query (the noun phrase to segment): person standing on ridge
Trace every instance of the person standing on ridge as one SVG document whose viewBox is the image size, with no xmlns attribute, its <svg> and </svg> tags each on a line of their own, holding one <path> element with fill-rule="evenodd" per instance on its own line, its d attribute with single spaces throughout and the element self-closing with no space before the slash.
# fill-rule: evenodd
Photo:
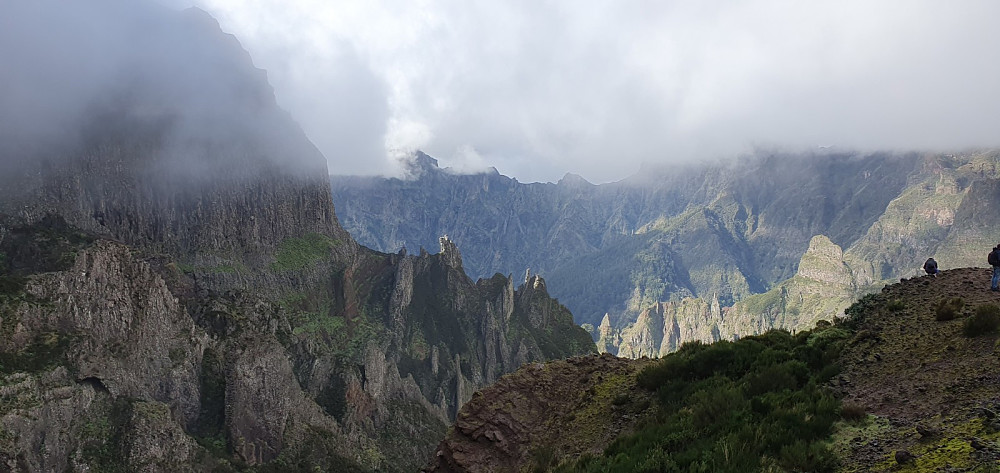
<svg viewBox="0 0 1000 473">
<path fill-rule="evenodd" d="M 924 264 L 923 268 L 928 275 L 935 276 L 940 272 L 938 268 L 937 262 L 932 258 L 928 258 Z"/>
<path fill-rule="evenodd" d="M 990 253 L 988 257 L 988 261 L 992 268 L 991 290 L 995 292 L 1000 291 L 1000 244 L 998 244 Z"/>
</svg>

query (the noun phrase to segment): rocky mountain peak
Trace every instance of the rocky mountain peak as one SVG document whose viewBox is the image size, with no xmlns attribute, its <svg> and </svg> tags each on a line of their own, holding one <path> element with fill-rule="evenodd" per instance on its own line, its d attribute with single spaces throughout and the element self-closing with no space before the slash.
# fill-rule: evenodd
<svg viewBox="0 0 1000 473">
<path fill-rule="evenodd" d="M 455 269 L 462 270 L 462 256 L 456 244 L 445 235 L 439 238 L 440 250 L 440 256 L 443 258 L 447 265 Z"/>
<path fill-rule="evenodd" d="M 440 171 L 439 163 L 437 159 L 430 156 L 418 150 L 413 155 L 403 159 L 404 173 L 408 178 L 417 179 L 432 175 Z"/>
<path fill-rule="evenodd" d="M 585 187 L 594 186 L 594 185 L 581 176 L 577 174 L 571 173 L 566 173 L 557 183 L 558 185 L 570 187 Z"/>
<path fill-rule="evenodd" d="M 800 260 L 797 272 L 799 276 L 822 282 L 840 285 L 851 285 L 852 279 L 850 270 L 844 262 L 844 256 L 841 248 L 824 235 L 816 235 L 811 239 L 807 250 Z"/>
</svg>

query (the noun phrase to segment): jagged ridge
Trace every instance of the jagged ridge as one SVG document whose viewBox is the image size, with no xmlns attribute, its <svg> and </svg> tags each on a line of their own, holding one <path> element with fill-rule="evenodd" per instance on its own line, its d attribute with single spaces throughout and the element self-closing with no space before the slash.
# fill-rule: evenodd
<svg viewBox="0 0 1000 473">
<path fill-rule="evenodd" d="M 516 290 L 511 278 L 498 275 L 475 284 L 466 276 L 457 247 L 445 238 L 437 255 L 384 254 L 360 247 L 340 227 L 334 214 L 323 158 L 286 114 L 278 109 L 262 72 L 253 68 L 247 53 L 204 12 L 177 13 L 150 6 L 142 18 L 158 26 L 131 38 L 138 45 L 156 44 L 173 52 L 160 72 L 200 66 L 199 77 L 216 79 L 197 84 L 227 97 L 206 107 L 185 107 L 207 91 L 166 84 L 139 73 L 130 88 L 95 97 L 97 117 L 75 137 L 50 148 L 32 142 L 0 148 L 0 328 L 0 468 L 15 471 L 206 471 L 260 470 L 413 471 L 435 446 L 460 405 L 476 390 L 525 362 L 592 352 L 594 346 L 566 309 L 547 296 L 544 281 L 536 276 Z"/>
</svg>

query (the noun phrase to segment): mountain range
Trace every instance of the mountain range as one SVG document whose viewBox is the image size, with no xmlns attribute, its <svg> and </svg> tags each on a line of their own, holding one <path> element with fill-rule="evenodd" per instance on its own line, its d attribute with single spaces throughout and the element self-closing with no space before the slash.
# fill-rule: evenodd
<svg viewBox="0 0 1000 473">
<path fill-rule="evenodd" d="M 622 182 L 594 185 L 572 174 L 555 184 L 522 184 L 497 172 L 458 176 L 423 153 L 415 155 L 408 179 L 331 178 L 323 157 L 276 101 L 265 72 L 255 68 L 247 51 L 204 10 L 175 11 L 151 2 L 39 2 L 0 4 L 0 18 L 15 18 L 1 52 L 37 58 L 2 71 L 0 123 L 0 471 L 257 471 L 455 471 L 484 469 L 588 471 L 754 470 L 830 471 L 836 461 L 849 471 L 952 468 L 968 471 L 998 459 L 992 367 L 995 336 L 965 328 L 995 312 L 985 270 L 957 267 L 982 265 L 998 230 L 994 212 L 1000 197 L 996 150 L 976 150 L 955 154 L 826 152 L 801 155 L 765 151 L 736 161 L 652 167 Z M 939 277 L 909 278 L 931 254 L 945 270 Z M 851 300 L 901 276 L 904 280 L 847 307 Z M 849 317 L 836 324 L 823 321 L 845 310 Z"/>
<path fill-rule="evenodd" d="M 520 273 L 527 269 L 547 276 L 550 290 L 592 334 L 600 350 L 625 356 L 658 356 L 674 350 L 686 341 L 731 339 L 775 328 L 801 329 L 842 312 L 856 297 L 879 289 L 887 282 L 916 274 L 926 258 L 934 256 L 944 268 L 985 265 L 985 255 L 995 244 L 997 226 L 989 210 L 994 200 L 1000 152 L 988 149 L 951 153 L 866 153 L 830 150 L 808 153 L 761 151 L 731 161 L 652 166 L 625 180 L 596 186 L 572 174 L 555 183 L 521 183 L 495 171 L 465 176 L 438 167 L 436 160 L 420 152 L 413 157 L 408 178 L 331 176 L 333 195 L 346 229 L 363 243 L 386 251 L 430 245 L 435 235 L 446 234 L 465 249 L 466 267 L 473 276 Z"/>
</svg>

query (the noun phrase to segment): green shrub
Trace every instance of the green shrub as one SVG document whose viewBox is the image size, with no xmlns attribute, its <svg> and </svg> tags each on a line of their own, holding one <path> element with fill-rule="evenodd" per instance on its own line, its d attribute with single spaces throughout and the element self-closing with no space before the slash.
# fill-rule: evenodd
<svg viewBox="0 0 1000 473">
<path fill-rule="evenodd" d="M 731 423 L 737 420 L 741 413 L 741 405 L 747 403 L 735 385 L 728 381 L 728 386 L 720 387 L 711 387 L 698 390 L 691 394 L 689 398 L 691 424 L 698 429 L 704 429 L 722 423 Z"/>
<path fill-rule="evenodd" d="M 942 299 L 937 305 L 935 309 L 935 319 L 939 321 L 947 321 L 955 319 L 964 307 L 964 301 L 961 297 L 956 297 L 951 299 Z"/>
<path fill-rule="evenodd" d="M 964 324 L 964 334 L 968 337 L 972 337 L 996 333 L 1000 324 L 1000 307 L 994 304 L 985 304 L 977 307 L 973 316 L 967 319 Z"/>
<path fill-rule="evenodd" d="M 10 276 L 0 276 L 0 297 L 5 296 L 10 296 L 12 297 L 23 291 L 27 281 L 25 278 Z"/>
<path fill-rule="evenodd" d="M 867 418 L 867 413 L 864 406 L 855 402 L 844 402 L 841 407 L 841 417 L 848 421 L 858 421 Z"/>
<path fill-rule="evenodd" d="M 906 305 L 902 300 L 898 299 L 894 299 L 888 303 L 886 307 L 889 311 L 893 312 L 897 312 L 905 309 Z"/>
<path fill-rule="evenodd" d="M 844 311 L 845 315 L 845 319 L 838 320 L 839 324 L 852 328 L 857 327 L 870 311 L 876 310 L 879 300 L 878 295 L 874 294 L 868 294 L 859 299 Z"/>
<path fill-rule="evenodd" d="M 993 464 L 988 464 L 982 465 L 976 467 L 972 471 L 972 473 L 1000 473 L 1000 466 Z"/>
<path fill-rule="evenodd" d="M 746 337 L 735 342 L 690 343 L 643 370 L 638 379 L 640 386 L 657 393 L 660 404 L 660 415 L 631 434 L 618 438 L 599 456 L 591 456 L 557 467 L 557 472 L 632 472 L 639 471 L 672 472 L 707 471 L 717 472 L 790 471 L 833 472 L 837 466 L 836 458 L 826 443 L 835 423 L 844 414 L 839 402 L 821 384 L 838 372 L 835 361 L 844 342 L 852 335 L 842 327 L 824 324 L 813 330 L 793 335 L 786 331 L 772 331 L 758 336 Z"/>
<path fill-rule="evenodd" d="M 838 464 L 836 458 L 830 455 L 823 445 L 815 442 L 811 443 L 801 440 L 782 447 L 779 456 L 779 462 L 785 471 L 834 471 Z"/>
<path fill-rule="evenodd" d="M 617 406 L 622 406 L 627 404 L 631 401 L 631 397 L 627 393 L 623 393 L 616 396 L 612 399 L 612 405 Z"/>
<path fill-rule="evenodd" d="M 808 380 L 809 374 L 807 366 L 800 361 L 794 360 L 780 364 L 768 366 L 755 373 L 748 375 L 745 384 L 747 393 L 752 396 L 756 396 L 771 392 L 779 392 L 787 390 L 795 390 Z"/>
<path fill-rule="evenodd" d="M 554 462 L 555 458 L 555 452 L 551 447 L 545 446 L 534 449 L 530 453 L 532 459 L 533 467 L 532 471 L 536 473 L 543 473 L 547 472 Z"/>
<path fill-rule="evenodd" d="M 20 351 L 0 352 L 0 375 L 18 372 L 38 373 L 66 363 L 65 353 L 73 342 L 75 337 L 55 332 L 45 332 L 35 336 L 31 343 Z"/>
</svg>

